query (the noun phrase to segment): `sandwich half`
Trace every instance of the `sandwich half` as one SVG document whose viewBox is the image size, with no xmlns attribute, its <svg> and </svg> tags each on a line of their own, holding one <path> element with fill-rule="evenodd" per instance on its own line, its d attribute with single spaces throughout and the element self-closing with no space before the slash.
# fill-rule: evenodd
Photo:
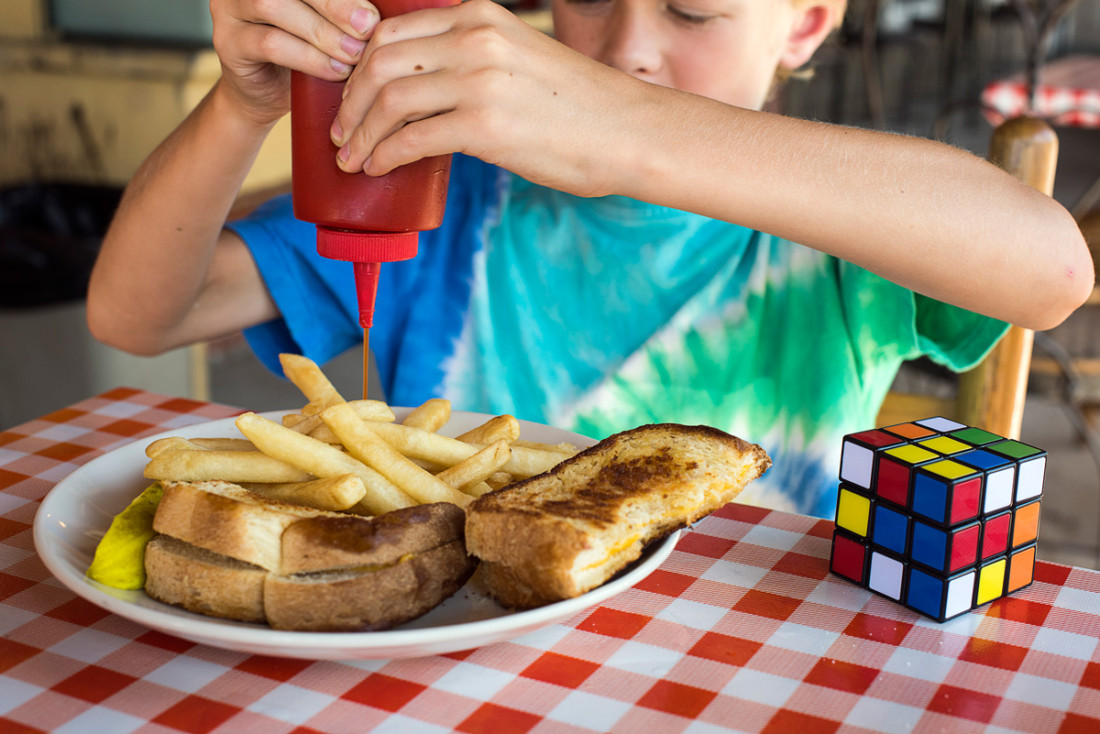
<svg viewBox="0 0 1100 734">
<path fill-rule="evenodd" d="M 466 549 L 481 561 L 481 575 L 489 593 L 506 607 L 524 609 L 575 597 L 599 586 L 638 558 L 646 546 L 724 506 L 770 467 L 772 461 L 762 447 L 711 427 L 656 423 L 613 435 L 544 473 L 481 497 L 467 508 Z"/>
<path fill-rule="evenodd" d="M 165 493 L 154 519 L 155 536 L 145 548 L 146 593 L 154 599 L 209 616 L 267 624 L 276 629 L 311 631 L 360 631 L 385 629 L 425 614 L 458 590 L 472 574 L 477 562 L 464 549 L 464 510 L 450 503 L 434 503 L 402 509 L 371 518 L 308 508 L 274 500 L 227 482 L 165 482 Z"/>
</svg>

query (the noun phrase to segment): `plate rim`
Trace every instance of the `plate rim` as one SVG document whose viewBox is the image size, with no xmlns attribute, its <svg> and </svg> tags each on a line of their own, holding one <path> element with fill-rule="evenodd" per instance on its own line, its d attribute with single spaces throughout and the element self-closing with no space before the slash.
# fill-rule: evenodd
<svg viewBox="0 0 1100 734">
<path fill-rule="evenodd" d="M 639 583 L 657 569 L 672 552 L 680 536 L 679 530 L 644 549 L 642 557 L 625 572 L 583 595 L 529 610 L 508 612 L 492 617 L 435 626 L 363 632 L 316 632 L 280 630 L 197 614 L 144 597 L 148 607 L 123 598 L 121 594 L 145 594 L 140 590 L 127 592 L 110 588 L 88 577 L 46 539 L 57 530 L 50 518 L 87 474 L 93 474 L 112 460 L 118 461 L 117 451 L 135 451 L 137 444 L 145 445 L 160 438 L 188 433 L 198 436 L 203 430 L 228 429 L 236 416 L 183 425 L 129 441 L 85 463 L 58 481 L 41 500 L 33 522 L 33 542 L 39 558 L 55 579 L 78 596 L 99 607 L 145 627 L 210 646 L 249 653 L 320 660 L 381 659 L 427 656 L 470 649 L 517 638 L 568 618 L 597 605 Z M 521 426 L 533 426 L 569 435 L 573 442 L 583 448 L 597 443 L 594 439 L 559 428 L 520 420 Z M 468 411 L 455 411 L 452 415 L 487 420 L 493 415 Z M 262 417 L 276 419 L 295 410 L 256 412 Z M 399 418 L 412 408 L 392 408 Z M 91 501 L 96 495 L 87 495 L 82 501 Z M 467 591 L 468 583 L 454 593 Z M 221 639 L 231 633 L 233 640 Z"/>
</svg>

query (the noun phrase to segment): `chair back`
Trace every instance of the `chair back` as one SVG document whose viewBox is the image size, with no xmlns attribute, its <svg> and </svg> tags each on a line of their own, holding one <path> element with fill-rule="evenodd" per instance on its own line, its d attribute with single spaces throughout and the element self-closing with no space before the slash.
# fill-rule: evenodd
<svg viewBox="0 0 1100 734">
<path fill-rule="evenodd" d="M 981 363 L 959 376 L 955 398 L 948 398 L 890 391 L 880 409 L 877 424 L 883 426 L 940 415 L 1011 438 L 1019 438 L 1024 410 L 1034 334 L 1030 331 L 1013 325 Z M 994 130 L 987 159 L 1048 196 L 1052 194 L 1058 153 L 1058 139 L 1053 129 L 1044 121 L 1030 117 L 1016 117 L 1003 122 Z"/>
</svg>

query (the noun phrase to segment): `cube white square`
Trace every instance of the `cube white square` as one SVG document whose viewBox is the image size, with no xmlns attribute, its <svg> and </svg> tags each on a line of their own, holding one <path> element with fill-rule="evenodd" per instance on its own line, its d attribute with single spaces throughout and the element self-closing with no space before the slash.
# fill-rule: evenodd
<svg viewBox="0 0 1100 734">
<path fill-rule="evenodd" d="M 1019 474 L 1016 486 L 1016 503 L 1022 502 L 1040 496 L 1043 489 L 1045 471 L 1046 455 L 1029 461 L 1024 461 L 1019 464 Z"/>
<path fill-rule="evenodd" d="M 877 552 L 872 552 L 871 563 L 868 584 L 868 588 L 895 600 L 900 600 L 902 591 L 902 584 L 904 572 L 904 566 L 900 561 Z"/>
<path fill-rule="evenodd" d="M 982 509 L 982 513 L 988 513 L 1009 507 L 1013 500 L 1013 493 L 1016 471 L 1015 467 L 1010 465 L 1004 468 L 993 471 L 986 475 Z"/>
<path fill-rule="evenodd" d="M 871 485 L 871 480 L 873 467 L 874 453 L 871 449 L 848 441 L 843 441 L 840 474 L 841 479 L 862 488 L 869 489 Z"/>
<path fill-rule="evenodd" d="M 949 581 L 946 596 L 944 617 L 949 618 L 972 608 L 974 584 L 976 576 L 975 572 L 971 571 Z"/>
</svg>

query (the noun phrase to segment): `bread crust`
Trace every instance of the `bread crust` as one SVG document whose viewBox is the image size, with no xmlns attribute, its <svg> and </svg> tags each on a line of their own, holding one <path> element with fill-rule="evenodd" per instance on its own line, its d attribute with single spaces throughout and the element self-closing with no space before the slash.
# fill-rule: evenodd
<svg viewBox="0 0 1100 734">
<path fill-rule="evenodd" d="M 248 622 L 264 622 L 265 616 L 263 588 L 268 572 L 258 566 L 217 554 L 166 535 L 157 535 L 146 546 L 144 562 L 147 576 L 144 589 L 146 594 L 159 601 L 181 607 L 192 612 L 216 617 Z"/>
<path fill-rule="evenodd" d="M 557 595 L 547 596 L 538 592 L 518 577 L 513 568 L 505 564 L 481 560 L 478 570 L 483 585 L 493 598 L 503 606 L 509 609 L 529 609 L 560 601 L 564 598 Z"/>
<path fill-rule="evenodd" d="M 269 573 L 265 581 L 264 592 L 268 624 L 276 629 L 319 631 L 366 631 L 387 629 L 425 614 L 453 594 L 464 585 L 476 566 L 476 561 L 468 555 L 462 540 L 454 540 L 443 545 L 404 557 L 393 564 L 366 572 L 307 574 L 281 576 Z"/>
<path fill-rule="evenodd" d="M 600 585 L 641 556 L 644 547 L 683 527 L 688 526 L 732 500 L 746 485 L 769 469 L 771 461 L 762 447 L 711 427 L 655 423 L 617 434 L 557 465 L 554 469 L 479 498 L 467 510 L 466 538 L 468 551 L 489 564 L 486 576 L 489 592 L 506 606 L 521 608 L 576 596 Z"/>
</svg>

